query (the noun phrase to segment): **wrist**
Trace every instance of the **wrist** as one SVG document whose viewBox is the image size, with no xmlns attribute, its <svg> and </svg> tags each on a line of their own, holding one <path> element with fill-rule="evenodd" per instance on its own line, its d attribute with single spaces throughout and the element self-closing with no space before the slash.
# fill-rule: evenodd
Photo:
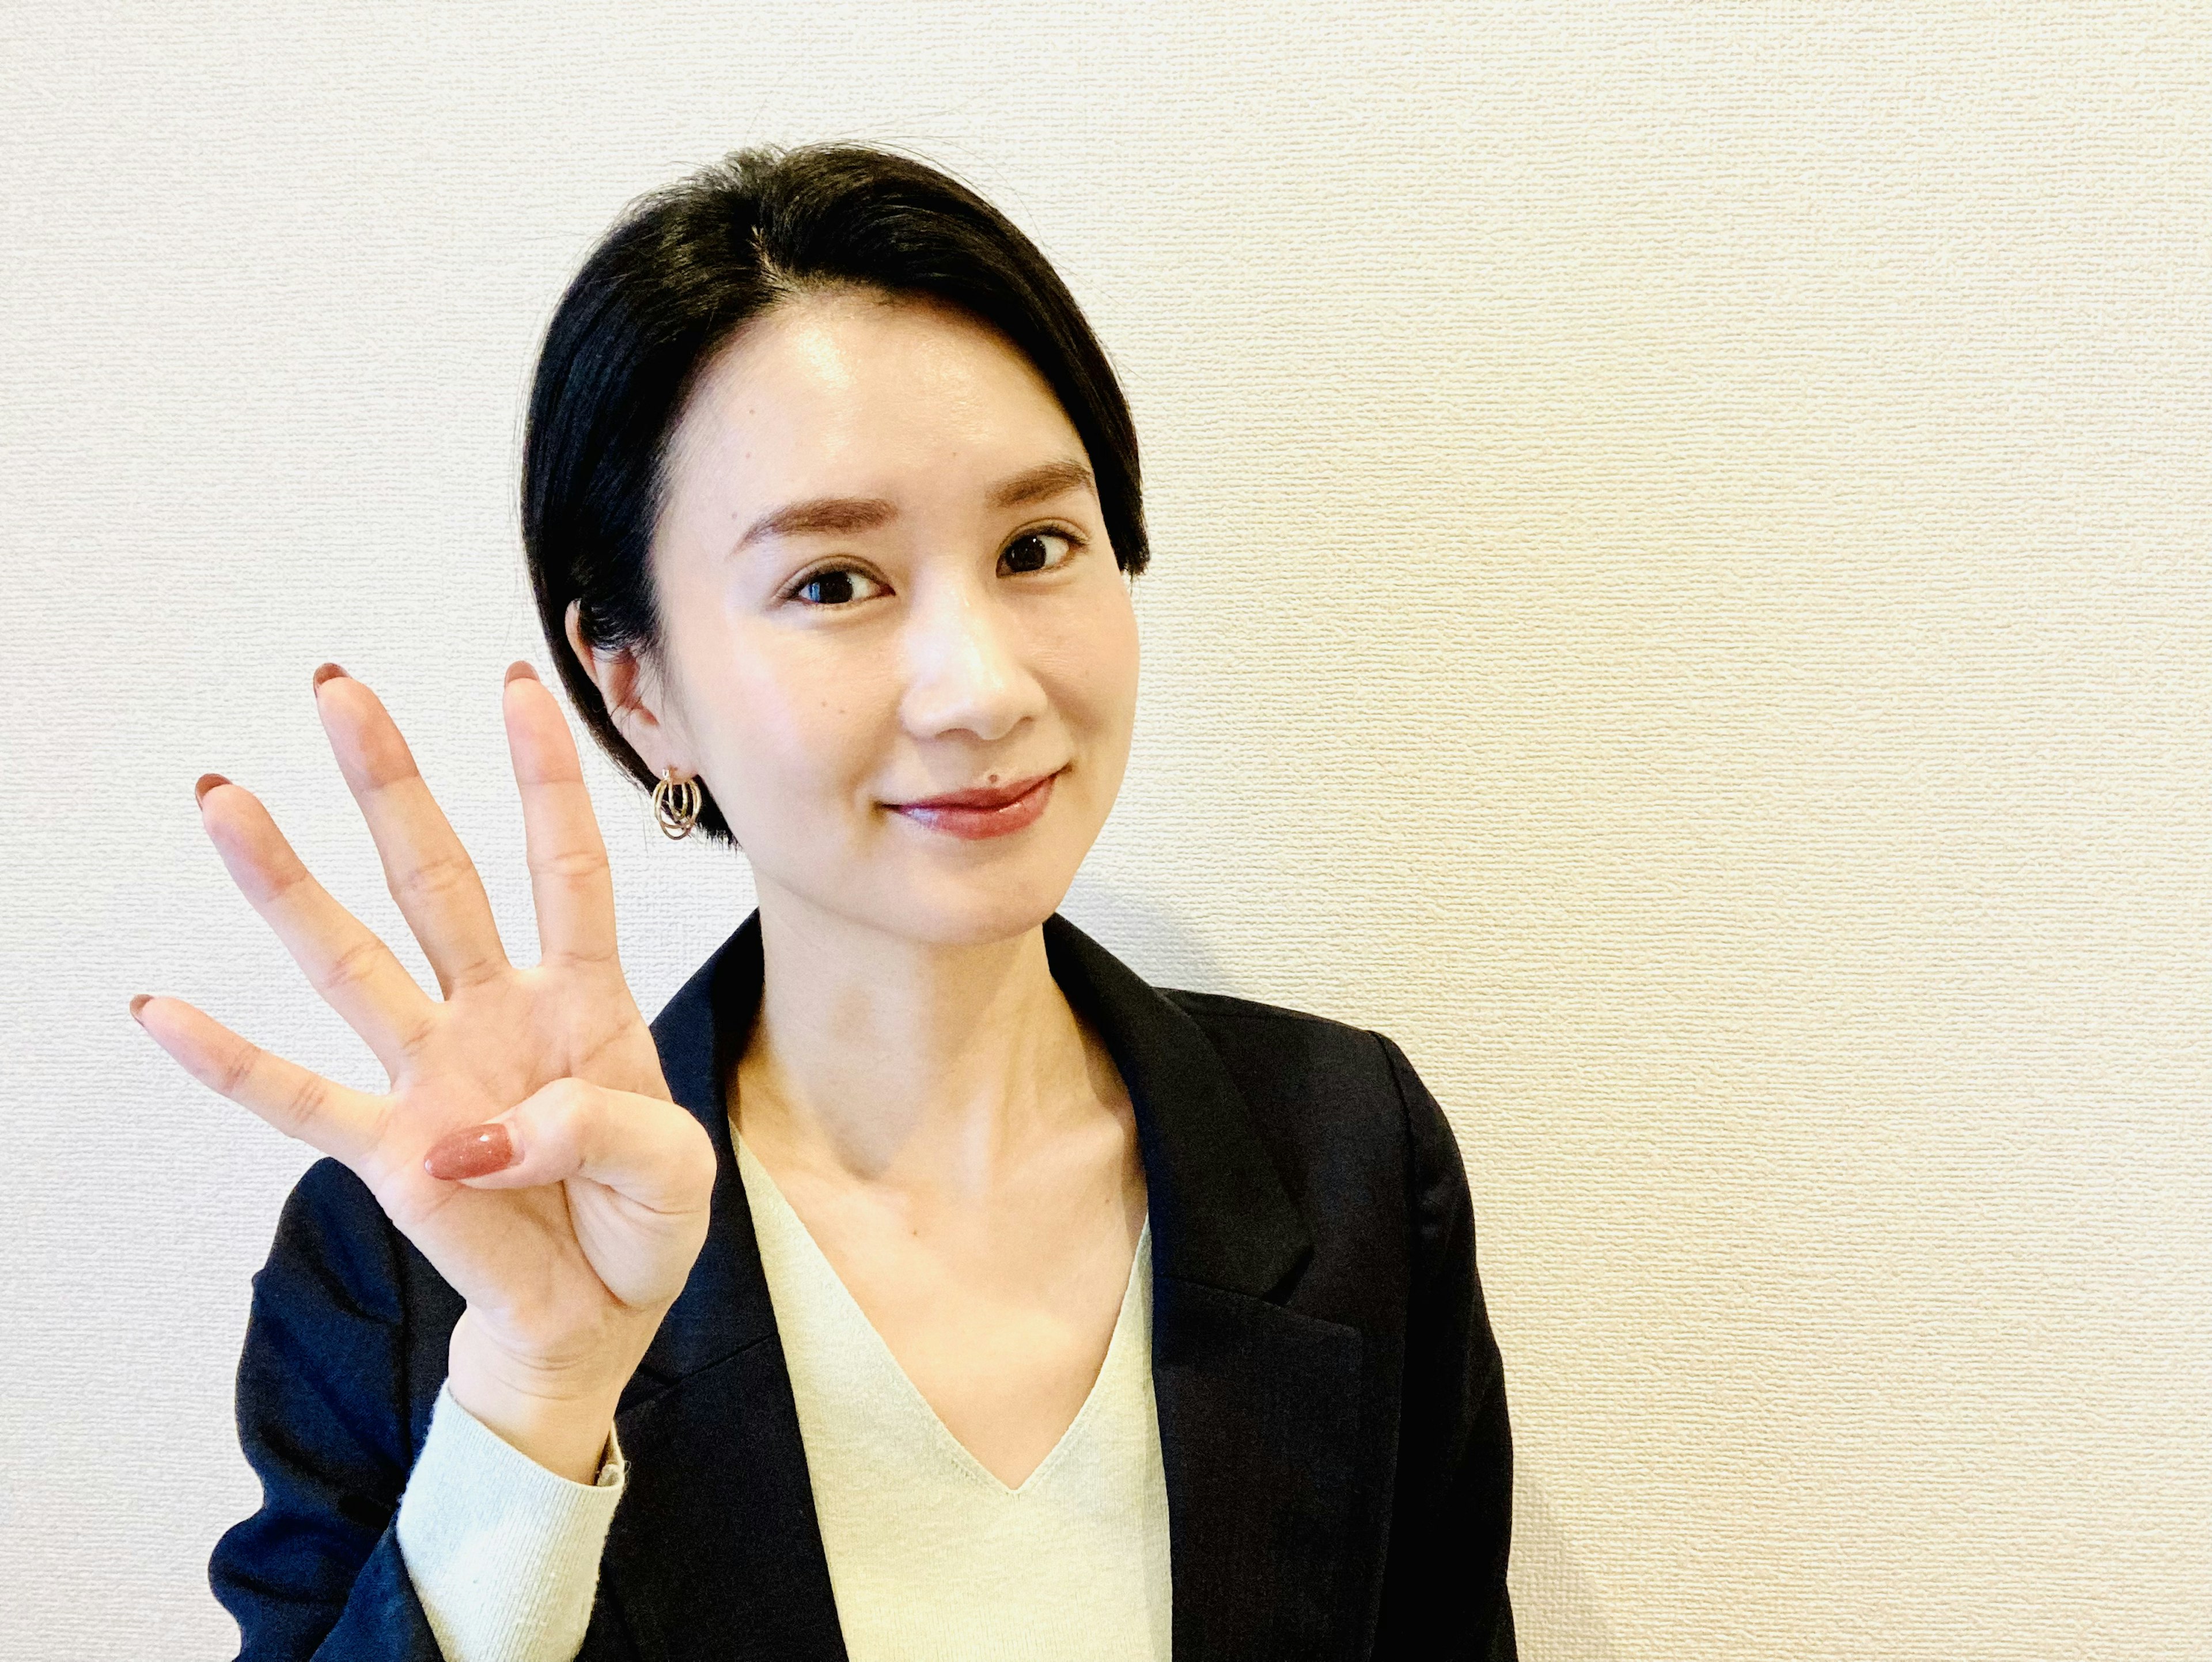
<svg viewBox="0 0 2212 1662">
<path fill-rule="evenodd" d="M 514 1361 L 471 1330 L 465 1312 L 450 1342 L 447 1387 L 457 1403 L 488 1429 L 539 1465 L 570 1481 L 591 1485 L 600 1471 L 621 1393 L 635 1367 L 635 1357 L 625 1366 L 588 1365 L 556 1370 Z"/>
<path fill-rule="evenodd" d="M 460 1407 L 504 1442 L 551 1473 L 578 1484 L 593 1484 L 599 1476 L 612 1427 L 614 1403 L 557 1403 L 482 1391 L 468 1381 L 448 1376 L 447 1389 Z"/>
</svg>

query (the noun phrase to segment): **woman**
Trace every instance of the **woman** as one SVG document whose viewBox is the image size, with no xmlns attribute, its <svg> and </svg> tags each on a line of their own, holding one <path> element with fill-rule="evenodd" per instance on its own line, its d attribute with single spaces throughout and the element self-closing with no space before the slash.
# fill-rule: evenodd
<svg viewBox="0 0 2212 1662">
<path fill-rule="evenodd" d="M 1128 756 L 1139 654 L 1127 582 L 1146 561 L 1134 435 L 1115 380 L 1073 300 L 1032 244 L 966 188 L 912 161 L 854 146 L 744 153 L 639 204 L 590 257 L 551 323 L 536 378 L 525 463 L 525 539 L 548 642 L 594 735 L 653 795 L 664 830 L 738 841 L 755 870 L 760 905 L 647 1027 L 622 977 L 605 853 L 559 702 L 521 663 L 509 669 L 503 711 L 524 808 L 542 960 L 507 960 L 479 880 L 375 695 L 331 664 L 316 673 L 318 709 L 442 1001 L 313 880 L 251 793 L 210 774 L 198 786 L 206 827 L 246 896 L 391 1074 L 386 1095 L 353 1092 L 255 1048 L 180 1000 L 139 998 L 138 1020 L 194 1076 L 325 1153 L 288 1202 L 256 1296 L 238 1384 L 241 1438 L 265 1501 L 217 1546 L 211 1576 L 252 1658 L 1042 1658 L 1510 1656 L 1508 1426 L 1460 1159 L 1439 1109 L 1388 1039 L 1294 1012 L 1149 987 L 1054 911 L 1109 810 Z"/>
</svg>

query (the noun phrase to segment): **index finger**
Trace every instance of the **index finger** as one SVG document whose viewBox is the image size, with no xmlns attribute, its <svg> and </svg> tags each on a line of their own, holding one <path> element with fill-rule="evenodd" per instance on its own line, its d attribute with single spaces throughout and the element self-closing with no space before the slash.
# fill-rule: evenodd
<svg viewBox="0 0 2212 1662">
<path fill-rule="evenodd" d="M 604 843 L 572 734 L 557 700 L 526 662 L 517 661 L 508 669 L 502 702 L 514 772 L 524 806 L 526 855 L 539 930 L 542 963 L 616 965 L 618 954 L 611 878 Z"/>
</svg>

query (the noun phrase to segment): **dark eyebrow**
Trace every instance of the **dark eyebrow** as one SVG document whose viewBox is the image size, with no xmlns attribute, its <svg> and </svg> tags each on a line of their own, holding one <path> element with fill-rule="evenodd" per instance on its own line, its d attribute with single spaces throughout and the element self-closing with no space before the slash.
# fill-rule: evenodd
<svg viewBox="0 0 2212 1662">
<path fill-rule="evenodd" d="M 736 547 L 741 550 L 759 540 L 815 533 L 849 533 L 878 528 L 897 517 L 896 505 L 882 498 L 826 497 L 804 500 L 785 505 L 756 520 L 739 539 Z M 1086 466 L 1073 460 L 1060 460 L 1040 465 L 1012 477 L 992 490 L 989 500 L 993 508 L 1006 508 L 1043 500 L 1077 488 L 1092 488 L 1094 476 Z"/>
<path fill-rule="evenodd" d="M 815 533 L 843 533 L 872 529 L 889 522 L 897 515 L 895 505 L 883 498 L 813 498 L 787 504 L 761 517 L 749 527 L 736 545 L 739 551 L 761 539 Z"/>
<path fill-rule="evenodd" d="M 1030 468 L 1005 482 L 992 493 L 991 504 L 997 508 L 1009 508 L 1042 500 L 1077 488 L 1091 488 L 1094 482 L 1091 469 L 1074 460 L 1060 460 Z"/>
</svg>

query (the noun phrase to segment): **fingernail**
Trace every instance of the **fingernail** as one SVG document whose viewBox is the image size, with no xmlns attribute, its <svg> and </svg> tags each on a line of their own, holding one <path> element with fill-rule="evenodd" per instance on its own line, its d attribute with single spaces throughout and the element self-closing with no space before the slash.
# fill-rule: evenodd
<svg viewBox="0 0 2212 1662">
<path fill-rule="evenodd" d="M 217 786 L 231 782 L 224 776 L 210 772 L 200 776 L 195 785 L 195 794 L 196 804 L 204 800 L 206 794 Z"/>
<path fill-rule="evenodd" d="M 504 684 L 510 684 L 518 679 L 539 679 L 534 667 L 526 661 L 519 661 L 510 665 L 506 673 Z"/>
<path fill-rule="evenodd" d="M 141 1010 L 150 1000 L 151 995 L 142 993 L 132 997 L 130 1001 L 130 1011 L 134 1020 L 138 1020 Z"/>
<path fill-rule="evenodd" d="M 449 1134 L 434 1145 L 424 1160 L 425 1170 L 435 1178 L 454 1180 L 484 1176 L 504 1169 L 514 1163 L 515 1154 L 507 1127 L 494 1123 L 465 1128 Z"/>
<path fill-rule="evenodd" d="M 331 678 L 343 676 L 348 673 L 336 662 L 325 662 L 313 673 L 313 685 L 318 690 L 323 683 Z"/>
</svg>

